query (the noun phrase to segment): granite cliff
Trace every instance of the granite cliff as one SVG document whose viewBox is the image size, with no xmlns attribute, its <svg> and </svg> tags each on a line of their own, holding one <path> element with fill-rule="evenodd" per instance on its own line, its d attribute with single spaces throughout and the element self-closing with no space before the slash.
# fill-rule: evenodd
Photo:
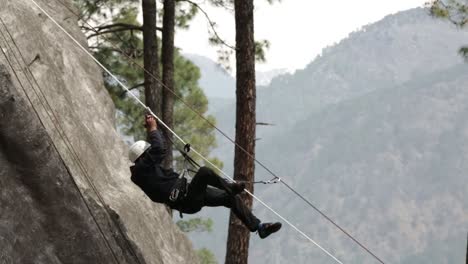
<svg viewBox="0 0 468 264">
<path fill-rule="evenodd" d="M 102 75 L 99 67 L 28 0 L 0 0 L 0 47 L 2 51 L 0 57 L 0 263 L 195 263 L 196 256 L 188 239 L 178 230 L 164 207 L 154 204 L 130 181 L 126 146 L 115 129 L 115 110 L 111 99 L 103 85 Z M 36 1 L 53 16 L 64 28 L 86 46 L 86 41 L 77 24 L 76 18 L 57 1 Z"/>
</svg>

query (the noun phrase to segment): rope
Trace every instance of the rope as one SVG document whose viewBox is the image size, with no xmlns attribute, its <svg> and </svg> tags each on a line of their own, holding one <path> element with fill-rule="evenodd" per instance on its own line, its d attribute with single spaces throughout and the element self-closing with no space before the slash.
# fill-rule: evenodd
<svg viewBox="0 0 468 264">
<path fill-rule="evenodd" d="M 171 89 L 168 87 L 155 76 L 132 58 L 124 52 L 117 46 L 110 42 L 109 42 L 113 47 L 121 51 L 124 56 L 139 68 L 146 72 L 149 76 L 160 84 L 164 88 L 168 90 L 179 100 L 187 107 L 232 143 L 252 159 L 274 177 L 273 179 L 267 181 L 263 181 L 253 182 L 251 183 L 263 183 L 267 184 L 281 182 L 284 186 L 290 190 L 333 225 L 337 228 L 382 264 L 385 264 L 381 259 L 368 248 L 361 243 L 353 236 L 342 227 L 334 221 L 327 215 L 310 201 L 293 188 L 275 173 L 260 161 L 247 151 L 224 132 L 211 122 L 195 109 L 187 103 Z M 79 15 L 78 15 L 66 5 L 59 0 L 56 0 L 73 14 L 79 19 L 81 19 Z M 96 33 L 99 33 L 95 28 L 86 21 L 82 20 L 91 29 Z M 114 34 L 122 41 L 123 41 L 118 34 Z"/>
<path fill-rule="evenodd" d="M 46 103 L 50 111 L 46 107 L 43 101 L 39 100 L 55 128 L 65 144 L 65 145 L 85 177 L 91 188 L 95 193 L 102 204 L 105 205 L 104 200 L 95 187 L 90 178 L 89 173 L 78 155 L 71 142 L 58 121 L 57 117 L 53 111 L 51 106 L 37 81 L 29 67 L 25 66 L 25 68 L 34 81 L 43 99 Z M 72 177 L 73 182 L 79 191 L 80 195 L 98 228 L 112 254 L 118 263 L 120 263 L 119 259 L 116 255 L 103 231 L 89 206 L 80 189 Z M 124 238 L 131 253 L 139 263 L 142 263 L 128 240 L 120 225 L 113 219 L 108 211 L 108 208 L 104 206 L 105 211 L 108 216 L 114 223 L 117 227 L 119 231 Z M 39 115 L 32 102 L 29 96 L 17 75 L 15 70 L 8 59 L 6 54 L 2 51 L 3 55 L 7 58 L 7 60 L 33 109 L 38 117 Z M 24 64 L 27 65 L 25 59 L 3 20 L 0 17 L 0 20 L 8 35 L 19 54 Z M 41 98 L 25 72 L 25 77 L 35 94 L 39 99 Z M 7 39 L 1 30 L 0 32 L 6 44 L 10 50 L 13 50 L 9 44 Z M 17 64 L 21 67 L 21 63 L 14 52 L 12 52 Z M 58 149 L 54 142 L 53 142 L 55 149 Z M 44 123 L 40 120 L 43 126 L 45 127 Z"/>
<path fill-rule="evenodd" d="M 124 84 L 92 55 L 88 50 L 84 47 L 69 33 L 53 18 L 43 8 L 39 6 L 35 0 L 30 1 L 39 9 L 77 45 L 89 56 L 107 73 L 123 88 L 142 106 L 153 116 L 170 132 L 180 141 L 185 145 L 187 144 L 183 139 L 170 128 L 157 116 L 152 112 L 150 108 L 145 105 L 139 98 L 130 91 L 128 87 Z M 285 222 L 320 249 L 330 257 L 338 263 L 343 264 L 342 262 L 307 235 L 290 222 L 253 194 L 247 190 L 245 190 L 246 192 L 272 212 Z M 230 177 L 223 171 L 197 151 L 192 148 L 192 151 L 196 154 L 206 162 L 215 168 L 225 176 L 233 181 L 235 181 Z"/>
</svg>

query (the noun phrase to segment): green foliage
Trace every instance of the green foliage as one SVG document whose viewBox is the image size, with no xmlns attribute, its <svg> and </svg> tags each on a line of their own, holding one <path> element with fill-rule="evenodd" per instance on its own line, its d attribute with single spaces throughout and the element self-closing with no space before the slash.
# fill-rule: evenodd
<svg viewBox="0 0 468 264">
<path fill-rule="evenodd" d="M 182 231 L 186 233 L 191 232 L 211 232 L 212 230 L 213 223 L 212 219 L 194 218 L 191 219 L 186 221 L 184 220 L 180 220 L 176 222 L 177 225 L 181 230 Z"/>
<path fill-rule="evenodd" d="M 450 22 L 459 27 L 465 27 L 468 22 L 468 6 L 465 1 L 457 0 L 445 0 L 447 1 L 439 0 L 434 0 L 426 4 L 429 8 L 431 15 L 435 17 L 449 20 Z M 459 54 L 462 55 L 468 62 L 468 47 L 465 46 L 459 49 Z"/>
<path fill-rule="evenodd" d="M 209 21 L 211 26 L 209 40 L 210 44 L 217 48 L 218 59 L 218 63 L 222 66 L 227 70 L 231 70 L 230 63 L 230 59 L 234 53 L 235 47 L 226 43 L 216 32 L 216 23 L 212 21 Z M 270 44 L 268 40 L 255 41 L 255 57 L 256 61 L 261 63 L 266 62 L 266 50 L 269 50 Z M 208 2 L 214 6 L 223 8 L 230 11 L 234 10 L 234 0 L 211 0 Z M 267 0 L 268 3 L 272 4 L 275 2 L 281 2 L 281 0 Z"/>
<path fill-rule="evenodd" d="M 235 48 L 227 46 L 226 42 L 217 35 L 212 31 L 210 31 L 209 42 L 213 46 L 217 47 L 218 63 L 222 66 L 227 70 L 231 70 L 230 65 L 230 59 L 234 54 Z M 270 46 L 270 42 L 267 40 L 263 40 L 259 41 L 255 41 L 255 58 L 257 62 L 262 63 L 266 62 L 266 52 Z"/>
<path fill-rule="evenodd" d="M 465 46 L 459 49 L 460 56 L 461 54 L 465 59 L 466 60 L 468 61 L 468 46 Z"/>
<path fill-rule="evenodd" d="M 138 64 L 143 65 L 143 60 L 141 55 L 143 48 L 142 36 L 140 32 L 124 31 L 106 35 L 104 40 L 95 44 L 96 48 L 94 54 L 100 62 L 109 69 L 123 82 L 129 87 L 133 87 L 144 82 L 144 75 L 142 70 L 140 70 L 129 62 L 127 56 L 131 57 Z M 105 85 L 111 96 L 119 113 L 117 126 L 120 127 L 124 134 L 138 138 L 145 138 L 145 132 L 142 123 L 144 110 L 140 106 L 136 105 L 134 99 L 124 93 L 123 89 L 106 73 L 104 73 Z M 112 23 L 120 23 L 137 24 L 137 18 L 138 10 L 136 6 L 129 5 L 120 9 L 119 13 L 113 17 Z M 136 92 L 139 98 L 144 101 L 143 93 Z"/>
<path fill-rule="evenodd" d="M 213 223 L 212 219 L 194 218 L 188 220 L 180 220 L 175 223 L 182 231 L 187 233 L 190 232 L 211 232 L 212 230 Z M 206 248 L 201 249 L 197 250 L 197 255 L 201 264 L 218 264 L 214 255 L 210 250 Z"/>
<path fill-rule="evenodd" d="M 261 41 L 256 41 L 255 44 L 255 51 L 256 61 L 261 62 L 266 62 L 265 51 L 265 50 L 269 49 L 270 45 L 270 42 L 267 40 L 263 40 Z"/>
<path fill-rule="evenodd" d="M 228 8 L 234 4 L 234 0 L 209 0 L 210 3 L 215 6 L 223 7 Z M 280 2 L 283 0 L 265 0 L 270 4 L 272 4 L 276 2 Z"/>
<path fill-rule="evenodd" d="M 176 0 L 175 27 L 181 29 L 188 29 L 190 25 L 189 22 L 197 15 L 199 10 L 196 6 L 184 1 L 178 1 Z M 163 14 L 164 14 L 162 7 L 161 9 L 158 9 L 158 21 L 162 23 Z"/>
<path fill-rule="evenodd" d="M 216 264 L 218 263 L 213 253 L 209 250 L 205 248 L 201 248 L 203 249 L 197 250 L 197 254 L 199 259 L 200 264 Z"/>
<path fill-rule="evenodd" d="M 101 63 L 108 68 L 123 82 L 129 87 L 134 87 L 133 93 L 144 101 L 143 85 L 144 79 L 144 71 L 130 61 L 128 57 L 132 58 L 138 65 L 143 65 L 142 53 L 143 49 L 142 35 L 140 31 L 126 30 L 100 36 L 95 40 L 90 41 L 94 54 Z M 210 151 L 216 146 L 214 128 L 202 119 L 176 98 L 174 106 L 174 131 L 197 148 L 199 152 L 205 156 L 209 156 Z M 216 123 L 214 117 L 206 115 L 208 107 L 208 101 L 202 90 L 197 84 L 200 77 L 200 71 L 194 64 L 180 55 L 176 49 L 174 62 L 175 66 L 174 76 L 176 97 L 182 98 L 191 107 L 212 123 Z M 118 111 L 117 126 L 124 134 L 134 139 L 144 139 L 146 135 L 143 125 L 143 116 L 145 109 L 138 105 L 132 97 L 124 92 L 120 86 L 104 72 L 105 85 L 113 100 Z M 113 10 L 113 16 L 108 24 L 123 23 L 133 25 L 139 25 L 137 20 L 138 10 L 137 1 L 131 0 L 109 0 L 95 2 Z M 195 13 L 192 8 L 178 4 L 180 16 L 177 17 L 179 25 L 186 26 Z M 91 20 L 104 20 L 102 13 L 93 10 L 98 6 L 93 6 L 87 1 L 77 0 L 79 7 L 86 8 L 81 12 L 92 12 L 94 16 Z M 182 166 L 180 156 L 175 155 L 176 167 L 179 170 Z M 221 168 L 222 164 L 218 159 L 214 158 L 209 160 Z M 201 161 L 199 157 L 193 157 L 197 162 Z"/>
<path fill-rule="evenodd" d="M 213 6 L 226 8 L 227 9 L 232 10 L 234 9 L 233 4 L 234 6 L 234 0 L 209 0 L 210 4 L 214 5 Z"/>
<path fill-rule="evenodd" d="M 189 23 L 195 16 L 198 12 L 198 9 L 194 6 L 186 3 L 180 2 L 176 2 L 176 27 L 180 28 L 181 29 L 188 29 L 189 27 Z"/>
<path fill-rule="evenodd" d="M 195 113 L 179 100 L 176 100 L 175 105 L 174 114 L 175 132 L 191 144 L 196 147 L 198 152 L 200 152 L 203 156 L 208 157 L 211 150 L 217 146 L 213 127 Z M 184 98 L 185 103 L 190 106 L 196 111 L 201 114 L 212 124 L 216 125 L 216 121 L 214 117 L 205 113 L 208 111 L 208 100 L 203 92 L 198 85 L 198 81 L 200 77 L 200 70 L 193 63 L 181 56 L 176 51 L 175 64 L 175 88 L 177 96 Z M 175 156 L 176 168 L 180 171 L 182 158 L 181 156 Z M 214 163 L 217 167 L 222 168 L 223 164 L 216 158 L 210 158 L 210 162 Z M 200 164 L 201 158 L 197 156 L 191 157 Z"/>
<path fill-rule="evenodd" d="M 444 8 L 440 5 L 439 1 L 435 1 L 434 3 L 431 3 L 430 10 L 430 14 L 435 17 L 443 18 L 447 18 L 449 15 L 449 14 L 448 10 Z"/>
<path fill-rule="evenodd" d="M 435 0 L 428 3 L 429 11 L 430 9 L 430 14 L 436 17 L 447 19 L 456 25 L 461 27 L 465 26 L 468 21 L 468 6 L 465 1 L 457 0 Z"/>
<path fill-rule="evenodd" d="M 78 0 L 72 0 L 75 4 L 80 12 L 80 16 L 83 20 L 87 21 L 93 18 L 100 21 L 109 17 L 113 17 L 114 10 L 120 11 L 121 8 L 130 6 L 134 6 L 140 2 L 139 0 Z"/>
</svg>

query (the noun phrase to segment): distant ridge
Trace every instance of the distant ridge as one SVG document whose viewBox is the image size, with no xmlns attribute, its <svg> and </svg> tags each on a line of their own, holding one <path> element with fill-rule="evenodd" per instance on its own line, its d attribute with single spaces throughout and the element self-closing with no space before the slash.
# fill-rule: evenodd
<svg viewBox="0 0 468 264">
<path fill-rule="evenodd" d="M 277 124 L 273 127 L 259 127 L 256 156 L 278 174 L 282 175 L 320 208 L 324 210 L 389 263 L 419 264 L 428 263 L 464 263 L 466 233 L 459 230 L 459 226 L 468 226 L 468 207 L 466 177 L 468 158 L 468 89 L 468 67 L 457 53 L 459 47 L 468 43 L 468 35 L 449 24 L 431 17 L 426 9 L 418 8 L 387 16 L 378 22 L 366 26 L 335 45 L 324 49 L 322 54 L 301 70 L 275 78 L 268 87 L 259 90 L 257 96 L 257 120 Z M 323 241 L 347 263 L 374 263 L 372 259 L 362 252 L 298 200 L 279 186 L 257 186 L 255 192 L 293 219 L 309 233 Z M 310 263 L 311 259 L 318 263 L 328 263 L 326 259 L 292 234 L 283 231 L 276 240 L 252 244 L 250 262 L 255 263 Z M 198 235 L 197 244 L 214 249 L 219 259 L 224 257 L 224 237 L 220 234 L 225 231 L 226 216 L 206 212 L 215 220 L 215 231 L 208 239 Z M 226 104 L 216 112 L 219 127 L 234 136 L 234 104 Z M 233 146 L 220 136 L 217 151 L 228 172 L 232 168 Z M 271 178 L 263 169 L 257 169 L 256 179 Z M 271 217 L 258 207 L 260 217 Z"/>
</svg>

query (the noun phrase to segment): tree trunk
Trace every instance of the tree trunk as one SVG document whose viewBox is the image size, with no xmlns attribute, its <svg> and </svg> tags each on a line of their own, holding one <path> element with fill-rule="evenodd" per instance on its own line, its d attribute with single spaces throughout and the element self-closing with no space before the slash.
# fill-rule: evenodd
<svg viewBox="0 0 468 264">
<path fill-rule="evenodd" d="M 145 92 L 145 100 L 148 107 L 159 117 L 161 117 L 162 109 L 162 93 L 160 84 L 150 75 L 156 76 L 159 80 L 159 67 L 157 43 L 156 30 L 156 0 L 142 0 L 143 22 L 143 31 L 144 53 L 144 67 L 146 70 L 144 74 Z"/>
<path fill-rule="evenodd" d="M 235 142 L 253 156 L 251 158 L 238 147 L 235 148 L 234 169 L 234 179 L 244 181 L 254 181 L 254 170 L 255 166 L 253 157 L 255 153 L 256 113 L 255 61 L 253 0 L 235 0 L 236 46 L 236 77 L 237 81 L 236 86 L 236 135 Z M 225 264 L 243 264 L 248 262 L 248 254 L 250 234 L 249 230 L 231 212 L 229 226 L 226 258 Z M 252 197 L 243 192 L 242 199 L 250 209 L 252 206 Z M 247 184 L 247 189 L 253 192 L 253 184 Z"/>
<path fill-rule="evenodd" d="M 466 259 L 466 264 L 468 264 L 468 235 L 467 237 L 467 246 Z"/>
<path fill-rule="evenodd" d="M 174 42 L 175 20 L 175 0 L 164 0 L 163 32 L 162 39 L 162 54 L 163 76 L 163 83 L 165 86 L 162 91 L 163 99 L 163 114 L 162 118 L 166 125 L 173 129 L 173 124 L 174 98 L 173 94 L 174 88 Z M 166 168 L 171 168 L 173 162 L 172 143 L 172 135 L 167 129 L 165 134 L 168 149 L 168 153 L 162 165 Z"/>
</svg>

